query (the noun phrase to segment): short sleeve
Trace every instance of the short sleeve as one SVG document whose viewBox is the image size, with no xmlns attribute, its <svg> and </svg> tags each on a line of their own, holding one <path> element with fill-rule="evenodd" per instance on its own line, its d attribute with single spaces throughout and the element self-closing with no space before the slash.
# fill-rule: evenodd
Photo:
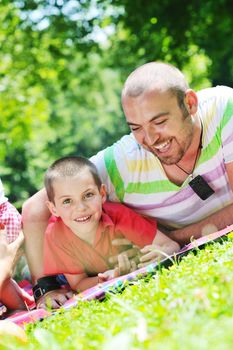
<svg viewBox="0 0 233 350">
<path fill-rule="evenodd" d="M 222 108 L 222 116 L 220 124 L 221 133 L 222 149 L 223 149 L 224 161 L 226 163 L 233 162 L 233 89 L 226 87 L 221 87 L 223 93 L 224 93 L 219 103 Z"/>
<path fill-rule="evenodd" d="M 109 147 L 104 150 L 99 152 L 94 156 L 91 157 L 90 160 L 96 166 L 99 175 L 103 184 L 105 184 L 105 185 L 107 189 L 108 198 L 112 201 L 119 201 L 119 200 L 115 192 L 115 189 L 111 181 L 111 176 L 109 176 L 108 170 L 106 166 L 106 155 L 113 146 L 111 147 Z"/>
<path fill-rule="evenodd" d="M 119 232 L 120 231 L 123 236 L 134 244 L 140 246 L 138 247 L 143 247 L 152 243 L 156 234 L 157 228 L 157 221 L 154 219 L 142 216 L 124 205 L 117 203 L 110 203 L 110 207 L 112 205 L 111 211 L 114 211 L 115 230 Z"/>
</svg>

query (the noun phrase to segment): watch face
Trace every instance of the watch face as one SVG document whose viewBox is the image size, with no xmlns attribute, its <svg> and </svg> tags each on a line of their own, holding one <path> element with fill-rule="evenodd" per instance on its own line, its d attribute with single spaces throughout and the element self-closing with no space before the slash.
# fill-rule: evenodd
<svg viewBox="0 0 233 350">
<path fill-rule="evenodd" d="M 189 183 L 190 186 L 193 190 L 202 200 L 206 200 L 208 198 L 213 194 L 214 194 L 214 190 L 213 190 L 202 176 L 198 175 L 191 181 Z"/>
</svg>

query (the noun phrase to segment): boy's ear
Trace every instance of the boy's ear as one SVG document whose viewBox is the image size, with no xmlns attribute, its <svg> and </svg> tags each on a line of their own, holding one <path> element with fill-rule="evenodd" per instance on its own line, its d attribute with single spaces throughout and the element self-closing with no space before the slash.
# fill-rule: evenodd
<svg viewBox="0 0 233 350">
<path fill-rule="evenodd" d="M 102 204 L 106 201 L 107 197 L 107 192 L 106 187 L 103 183 L 100 188 L 100 193 L 102 197 Z"/>
<path fill-rule="evenodd" d="M 57 216 L 58 216 L 56 212 L 56 208 L 53 202 L 49 201 L 46 201 L 46 204 L 52 215 Z"/>
</svg>

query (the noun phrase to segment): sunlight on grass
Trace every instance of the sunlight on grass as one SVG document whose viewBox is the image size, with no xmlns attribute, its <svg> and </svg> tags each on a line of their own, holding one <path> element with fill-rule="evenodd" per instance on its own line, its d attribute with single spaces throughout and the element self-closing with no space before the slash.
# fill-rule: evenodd
<svg viewBox="0 0 233 350">
<path fill-rule="evenodd" d="M 201 250 L 195 256 L 193 252 L 185 257 L 179 265 L 174 265 L 168 269 L 164 269 L 149 279 L 141 280 L 125 289 L 123 293 L 109 296 L 105 301 L 82 302 L 77 307 L 61 312 L 55 316 L 50 317 L 41 322 L 26 326 L 29 339 L 28 344 L 17 344 L 17 349 L 97 349 L 110 350 L 145 349 L 166 349 L 170 350 L 187 349 L 230 349 L 233 342 L 233 335 L 232 331 L 233 321 L 232 315 L 233 311 L 233 241 L 229 240 L 221 244 L 217 243 L 207 246 L 205 250 Z M 4 347 L 1 340 L 1 349 L 15 349 L 14 340 Z"/>
</svg>

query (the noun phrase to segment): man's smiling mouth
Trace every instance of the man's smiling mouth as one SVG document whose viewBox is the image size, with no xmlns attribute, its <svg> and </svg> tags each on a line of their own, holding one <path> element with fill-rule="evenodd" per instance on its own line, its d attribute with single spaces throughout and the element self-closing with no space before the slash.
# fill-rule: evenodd
<svg viewBox="0 0 233 350">
<path fill-rule="evenodd" d="M 166 152 L 170 147 L 171 143 L 171 140 L 167 140 L 167 141 L 161 143 L 155 146 L 153 146 L 154 149 L 162 153 Z"/>
</svg>

